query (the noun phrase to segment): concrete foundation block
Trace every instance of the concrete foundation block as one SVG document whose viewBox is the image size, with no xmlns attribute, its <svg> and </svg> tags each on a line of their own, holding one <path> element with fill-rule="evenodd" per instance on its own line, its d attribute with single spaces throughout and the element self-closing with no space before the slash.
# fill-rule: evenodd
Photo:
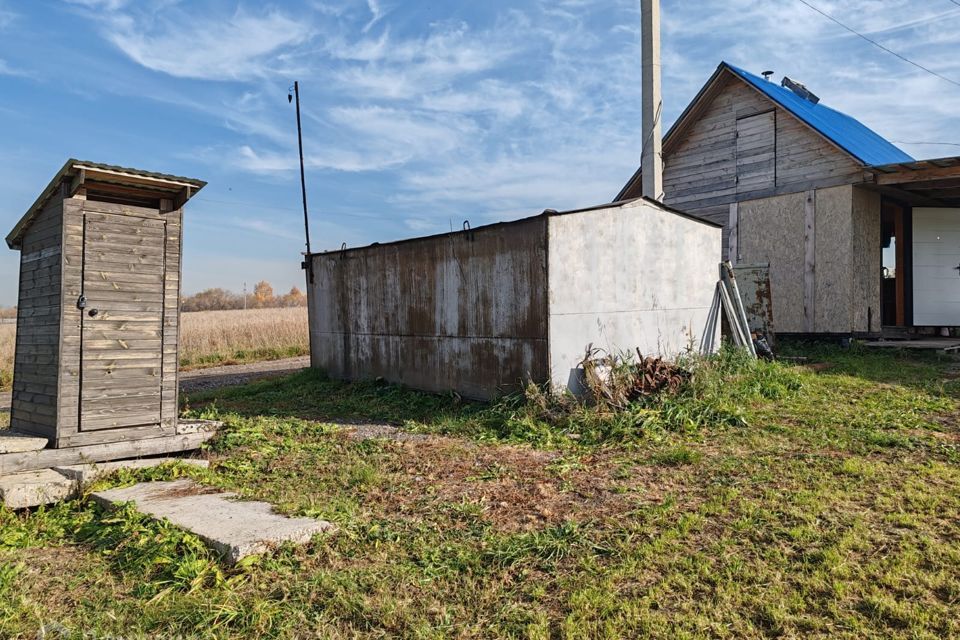
<svg viewBox="0 0 960 640">
<path fill-rule="evenodd" d="M 47 445 L 49 441 L 45 438 L 39 437 L 7 430 L 2 430 L 0 433 L 0 454 L 13 453 L 19 453 L 43 450 Z"/>
<path fill-rule="evenodd" d="M 201 420 L 179 420 L 176 427 L 176 434 L 188 434 L 208 432 L 214 432 L 223 425 L 223 421 Z"/>
<path fill-rule="evenodd" d="M 205 468 L 209 467 L 209 461 L 200 459 L 178 458 L 165 457 L 161 458 L 141 459 L 54 467 L 53 470 L 83 485 L 88 484 L 109 474 L 124 469 L 133 470 L 151 468 L 174 462 L 179 462 L 187 465 Z"/>
<path fill-rule="evenodd" d="M 13 509 L 20 509 L 49 504 L 74 497 L 78 491 L 78 483 L 71 479 L 51 469 L 46 470 L 25 472 L 0 477 L 0 498 L 7 507 Z"/>
<path fill-rule="evenodd" d="M 276 513 L 268 503 L 236 500 L 236 495 L 201 486 L 189 478 L 170 482 L 148 482 L 129 487 L 92 493 L 92 498 L 107 508 L 124 502 L 134 502 L 138 510 L 159 519 L 164 518 L 174 524 L 195 534 L 223 556 L 226 561 L 232 564 L 249 555 L 267 552 L 278 545 L 287 542 L 298 544 L 308 543 L 315 534 L 335 531 L 336 527 L 331 523 L 307 518 L 289 518 Z"/>
</svg>

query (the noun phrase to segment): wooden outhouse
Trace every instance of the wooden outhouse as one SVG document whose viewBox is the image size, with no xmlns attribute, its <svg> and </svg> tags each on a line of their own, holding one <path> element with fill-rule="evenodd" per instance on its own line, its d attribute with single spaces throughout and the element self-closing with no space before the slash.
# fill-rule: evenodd
<svg viewBox="0 0 960 640">
<path fill-rule="evenodd" d="M 7 237 L 9 247 L 20 251 L 20 280 L 11 420 L 12 430 L 48 438 L 50 448 L 68 448 L 148 439 L 177 434 L 178 400 L 178 351 L 182 218 L 183 205 L 207 183 L 192 179 L 69 159 Z"/>
</svg>

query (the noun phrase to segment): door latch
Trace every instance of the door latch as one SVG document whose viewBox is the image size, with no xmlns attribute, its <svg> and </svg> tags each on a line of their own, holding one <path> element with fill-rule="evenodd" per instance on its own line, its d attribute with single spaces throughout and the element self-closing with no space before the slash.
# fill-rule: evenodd
<svg viewBox="0 0 960 640">
<path fill-rule="evenodd" d="M 85 296 L 81 295 L 78 299 L 76 305 L 79 310 L 83 310 L 86 308 L 87 304 L 87 300 Z"/>
</svg>

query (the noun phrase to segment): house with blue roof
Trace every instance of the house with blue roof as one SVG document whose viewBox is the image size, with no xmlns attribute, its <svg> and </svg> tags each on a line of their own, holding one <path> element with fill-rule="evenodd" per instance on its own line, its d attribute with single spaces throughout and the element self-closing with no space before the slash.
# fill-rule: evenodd
<svg viewBox="0 0 960 640">
<path fill-rule="evenodd" d="M 663 203 L 724 225 L 724 256 L 737 265 L 769 265 L 775 330 L 779 333 L 848 335 L 892 333 L 931 333 L 960 326 L 960 158 L 917 160 L 856 119 L 827 106 L 811 89 L 787 77 L 776 83 L 766 71 L 762 77 L 723 62 L 663 138 Z M 642 166 L 617 195 L 618 202 L 641 196 Z"/>
</svg>

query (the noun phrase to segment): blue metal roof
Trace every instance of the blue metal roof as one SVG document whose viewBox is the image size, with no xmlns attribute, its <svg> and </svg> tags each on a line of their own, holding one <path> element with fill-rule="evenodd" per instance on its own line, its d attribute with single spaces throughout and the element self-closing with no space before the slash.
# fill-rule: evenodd
<svg viewBox="0 0 960 640">
<path fill-rule="evenodd" d="M 838 146 L 845 150 L 866 165 L 879 165 L 915 161 L 912 157 L 857 120 L 822 104 L 814 104 L 788 89 L 724 62 L 720 65 L 727 68 Z"/>
</svg>

